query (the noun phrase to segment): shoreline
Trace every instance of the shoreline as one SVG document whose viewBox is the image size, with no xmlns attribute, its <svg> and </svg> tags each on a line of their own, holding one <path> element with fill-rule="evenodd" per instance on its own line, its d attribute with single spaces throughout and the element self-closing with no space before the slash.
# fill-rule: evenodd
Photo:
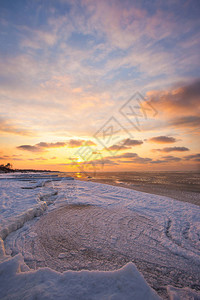
<svg viewBox="0 0 200 300">
<path fill-rule="evenodd" d="M 136 185 L 125 183 L 119 182 L 121 183 L 113 182 L 112 180 L 106 179 L 100 179 L 90 178 L 92 179 L 84 178 L 79 178 L 75 177 L 76 180 L 94 182 L 96 182 L 109 185 L 121 187 L 129 189 L 147 193 L 150 194 L 158 195 L 168 197 L 179 201 L 184 202 L 190 203 L 195 205 L 200 206 L 200 193 L 197 192 L 181 190 L 169 188 L 168 186 L 152 184 L 150 185 Z"/>
</svg>

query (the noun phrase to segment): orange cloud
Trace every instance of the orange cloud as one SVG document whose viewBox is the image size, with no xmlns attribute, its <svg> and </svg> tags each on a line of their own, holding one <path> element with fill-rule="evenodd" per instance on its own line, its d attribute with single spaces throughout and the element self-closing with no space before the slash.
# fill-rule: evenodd
<svg viewBox="0 0 200 300">
<path fill-rule="evenodd" d="M 173 143 L 177 141 L 174 137 L 162 136 L 156 136 L 158 137 L 153 137 L 148 140 L 148 141 L 156 143 L 162 143 L 160 144 L 167 143 Z"/>
<path fill-rule="evenodd" d="M 200 112 L 200 79 L 188 85 L 176 88 L 171 90 L 161 91 L 153 91 L 146 93 L 151 100 L 151 104 L 155 106 L 157 110 L 171 116 L 175 116 L 175 114 L 178 119 L 181 114 L 185 116 L 199 116 Z"/>
<path fill-rule="evenodd" d="M 74 148 L 82 146 L 96 146 L 96 145 L 93 141 L 89 140 L 83 140 L 79 139 L 79 140 L 72 139 L 67 142 L 66 143 L 67 146 L 71 148 Z"/>
</svg>

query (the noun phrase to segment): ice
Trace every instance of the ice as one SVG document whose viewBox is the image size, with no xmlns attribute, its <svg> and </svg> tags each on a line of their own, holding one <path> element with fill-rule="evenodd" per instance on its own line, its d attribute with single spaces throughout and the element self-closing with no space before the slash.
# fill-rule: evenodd
<svg viewBox="0 0 200 300">
<path fill-rule="evenodd" d="M 170 300 L 178 300 L 182 299 L 187 300 L 199 300 L 200 298 L 199 293 L 195 292 L 195 291 L 188 288 L 183 289 L 179 288 L 171 287 L 173 286 L 168 286 L 167 288 L 169 296 L 170 296 Z"/>
<path fill-rule="evenodd" d="M 5 179 L 1 175 L 0 184 L 1 187 L 0 192 L 0 212 L 1 216 L 0 221 L 0 237 L 4 239 L 8 234 L 23 226 L 23 224 L 29 220 L 33 219 L 35 216 L 39 216 L 46 210 L 48 205 L 52 203 L 53 199 L 56 194 L 55 190 L 51 188 L 44 188 L 46 182 L 50 181 L 40 177 L 39 178 L 33 175 L 20 175 L 18 176 L 13 174 L 9 176 L 7 175 Z"/>
<path fill-rule="evenodd" d="M 0 257 L 6 261 L 10 256 L 23 258 L 23 264 L 37 271 L 33 272 L 28 269 L 28 274 L 54 274 L 53 285 L 60 278 L 61 274 L 52 271 L 64 272 L 68 270 L 91 270 L 87 274 L 95 278 L 96 274 L 112 274 L 113 278 L 119 274 L 125 274 L 126 267 L 135 266 L 129 262 L 133 262 L 149 284 L 153 288 L 165 299 L 190 299 L 191 292 L 199 297 L 200 283 L 200 207 L 184 202 L 177 201 L 163 196 L 153 195 L 110 185 L 60 178 L 46 174 L 28 175 L 30 174 L 2 177 L 0 181 L 1 191 L 1 215 L 0 224 L 1 228 Z M 84 299 L 131 299 L 130 293 L 121 295 L 119 291 L 109 291 L 108 296 L 100 293 Z M 47 284 L 45 275 L 41 290 L 47 298 L 45 289 Z M 73 278 L 79 278 L 80 272 L 71 272 Z M 74 290 L 77 283 L 74 279 Z M 15 273 L 14 280 L 19 277 Z M 7 288 L 9 294 L 11 286 Z M 8 259 L 11 265 L 13 260 Z M 80 284 L 80 290 L 84 287 Z"/>
<path fill-rule="evenodd" d="M 153 300 L 160 299 L 152 289 L 148 285 L 133 263 L 129 263 L 121 269 L 111 272 L 87 271 L 81 271 L 77 272 L 69 271 L 63 273 L 59 273 L 47 268 L 40 269 L 34 272 L 32 271 L 27 272 L 27 268 L 23 261 L 23 257 L 18 255 L 13 258 L 9 259 L 1 264 L 0 265 L 1 282 L 0 287 L 1 300 L 13 300 L 30 299 L 50 300 L 59 299 L 88 300 L 100 300 L 104 299 L 121 300 L 130 300 L 134 299 L 141 300 Z"/>
</svg>

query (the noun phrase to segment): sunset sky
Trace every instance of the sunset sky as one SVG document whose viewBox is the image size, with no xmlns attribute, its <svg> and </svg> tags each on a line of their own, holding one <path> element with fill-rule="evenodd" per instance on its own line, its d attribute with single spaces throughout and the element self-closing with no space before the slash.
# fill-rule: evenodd
<svg viewBox="0 0 200 300">
<path fill-rule="evenodd" d="M 12 163 L 14 168 L 29 168 L 68 171 L 91 170 L 95 168 L 100 171 L 121 171 L 192 170 L 199 170 L 200 154 L 200 33 L 200 1 L 191 0 L 147 1 L 104 1 L 48 0 L 24 1 L 0 0 L 0 7 L 0 160 L 0 164 Z"/>
</svg>

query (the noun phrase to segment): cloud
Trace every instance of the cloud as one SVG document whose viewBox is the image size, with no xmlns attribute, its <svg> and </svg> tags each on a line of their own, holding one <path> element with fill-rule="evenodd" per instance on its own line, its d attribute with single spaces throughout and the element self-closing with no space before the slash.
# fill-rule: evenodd
<svg viewBox="0 0 200 300">
<path fill-rule="evenodd" d="M 72 139 L 67 142 L 66 143 L 67 146 L 71 148 L 74 148 L 82 146 L 96 146 L 96 145 L 93 141 L 89 140 L 83 140 L 79 139 L 79 140 Z"/>
<path fill-rule="evenodd" d="M 184 156 L 184 159 L 190 161 L 188 160 L 196 161 L 200 161 L 200 153 L 196 153 L 198 154 L 195 154 Z"/>
<path fill-rule="evenodd" d="M 22 150 L 33 152 L 42 152 L 43 150 L 43 149 L 39 147 L 36 145 L 37 146 L 25 145 L 20 145 L 22 146 L 18 146 L 17 149 Z"/>
<path fill-rule="evenodd" d="M 94 159 L 89 161 L 77 163 L 78 162 L 74 162 L 67 164 L 63 164 L 66 165 L 70 165 L 74 166 L 79 165 L 81 166 L 86 165 L 94 165 L 92 166 L 98 165 L 102 165 L 100 166 L 107 165 L 118 165 L 128 163 L 145 164 L 150 162 L 153 160 L 150 158 L 144 158 L 139 156 L 138 154 L 134 153 L 127 152 L 120 155 L 103 157 L 100 159 Z M 73 160 L 76 161 L 76 159 Z"/>
<path fill-rule="evenodd" d="M 153 160 L 150 158 L 145 158 L 141 157 L 136 153 L 126 152 L 128 153 L 124 153 L 120 155 L 112 156 L 109 158 L 114 160 L 118 159 L 117 162 L 120 163 L 134 163 L 143 164 L 151 162 Z M 124 159 L 128 159 L 129 160 L 124 160 Z"/>
<path fill-rule="evenodd" d="M 150 158 L 145 158 L 141 157 L 135 153 L 132 153 L 132 155 L 129 153 L 124 153 L 124 154 L 120 156 L 120 155 L 116 157 L 111 157 L 110 159 L 106 158 L 102 160 L 97 160 L 100 162 L 105 162 L 106 165 L 109 160 L 110 164 L 109 162 L 110 166 L 112 161 L 112 165 L 127 164 L 133 163 L 138 164 L 145 164 L 150 162 L 153 160 Z M 123 159 L 128 159 L 127 158 L 130 160 L 125 160 Z M 115 159 L 117 159 L 119 160 L 116 160 L 115 162 Z M 94 163 L 97 161 L 93 161 Z M 119 159 L 122 159 L 124 160 L 122 160 L 120 160 Z"/>
<path fill-rule="evenodd" d="M 29 27 L 25 26 L 17 26 L 18 30 L 23 31 L 23 34 L 27 36 L 28 37 L 23 39 L 21 43 L 21 46 L 27 48 L 31 48 L 36 50 L 41 48 L 41 47 L 45 48 L 43 47 L 53 46 L 55 43 L 57 38 L 55 32 L 49 32 L 41 30 L 30 29 Z M 31 40 L 30 38 L 27 38 L 31 36 Z"/>
<path fill-rule="evenodd" d="M 126 158 L 134 158 L 138 156 L 138 154 L 129 152 L 125 153 L 124 153 L 120 155 L 112 156 L 112 158 L 123 158 L 121 159 Z"/>
<path fill-rule="evenodd" d="M 56 148 L 63 147 L 67 144 L 66 143 L 62 142 L 51 143 L 41 142 L 35 145 L 40 148 Z"/>
<path fill-rule="evenodd" d="M 122 141 L 125 145 L 133 147 L 131 146 L 135 146 L 143 144 L 143 141 L 141 140 L 136 140 L 128 138 L 129 139 L 126 139 Z"/>
<path fill-rule="evenodd" d="M 102 157 L 102 159 L 98 159 L 85 162 L 78 163 L 74 163 L 64 164 L 65 165 L 69 165 L 73 166 L 77 165 L 84 166 L 91 165 L 95 168 L 95 165 L 100 165 L 103 167 L 104 165 L 108 165 L 112 166 L 113 165 L 136 164 L 143 165 L 147 164 L 151 165 L 158 164 L 165 164 L 175 163 L 186 160 L 200 161 L 200 154 L 189 155 L 182 158 L 171 155 L 167 155 L 155 160 L 149 157 L 142 157 L 135 153 L 130 152 L 126 152 L 119 155 L 112 156 Z M 185 147 L 171 147 L 167 148 L 163 148 L 166 150 L 162 152 L 169 152 L 173 151 L 171 149 L 174 151 L 187 151 Z"/>
<path fill-rule="evenodd" d="M 192 115 L 194 116 L 185 116 L 172 119 L 169 122 L 169 124 L 176 127 L 194 128 L 200 127 L 200 116 L 196 116 Z"/>
<path fill-rule="evenodd" d="M 147 164 L 160 164 L 165 163 L 176 162 L 181 161 L 181 158 L 176 157 L 172 156 L 166 156 L 162 157 L 165 159 L 151 160 L 153 159 L 146 157 L 148 158 L 145 158 L 141 157 L 137 155 L 131 160 L 127 161 L 123 161 L 123 163 L 130 163 Z"/>
<path fill-rule="evenodd" d="M 154 90 L 147 92 L 146 96 L 150 103 L 155 107 L 158 112 L 157 117 L 155 117 L 153 124 L 151 121 L 143 126 L 143 130 L 146 131 L 151 130 L 164 129 L 169 127 L 175 129 L 193 129 L 198 131 L 200 127 L 200 79 L 195 80 L 186 85 L 176 84 L 176 87 L 163 90 Z"/>
<path fill-rule="evenodd" d="M 81 167 L 87 166 L 85 167 L 90 166 L 96 167 L 94 166 L 96 165 L 101 165 L 103 167 L 105 165 L 119 165 L 118 163 L 113 161 L 112 159 L 106 158 L 101 158 L 103 159 L 98 159 L 89 161 L 81 162 L 76 162 L 78 163 L 74 162 L 61 164 L 59 165 L 77 166 L 83 166 Z M 74 161 L 76 160 L 74 157 Z"/>
<path fill-rule="evenodd" d="M 112 151 L 119 150 L 127 150 L 132 148 L 133 146 L 137 146 L 143 144 L 143 141 L 140 140 L 136 140 L 128 138 L 126 139 L 125 139 L 116 144 L 113 145 L 108 148 L 110 150 L 114 150 Z"/>
<path fill-rule="evenodd" d="M 155 151 L 166 152 L 166 153 L 175 151 L 178 152 L 183 152 L 188 151 L 190 150 L 186 147 L 166 147 L 162 149 L 153 149 L 153 151 Z"/>
<path fill-rule="evenodd" d="M 37 158 L 30 158 L 27 160 L 32 161 L 42 161 L 47 160 L 47 158 L 39 157 Z"/>
<path fill-rule="evenodd" d="M 6 133 L 25 136 L 32 136 L 33 134 L 32 132 L 26 129 L 21 128 L 16 125 L 12 124 L 13 122 L 12 120 L 8 119 L 7 119 L 0 117 L 0 132 L 5 133 Z"/>
<path fill-rule="evenodd" d="M 132 148 L 125 145 L 116 144 L 111 146 L 107 149 L 112 151 L 119 150 L 126 150 Z"/>
<path fill-rule="evenodd" d="M 8 104 L 4 103 L 4 112 L 12 105 L 19 104 L 15 109 L 18 113 L 16 114 L 18 119 L 24 119 L 27 111 L 30 116 L 28 122 L 35 126 L 34 120 L 37 116 L 37 124 L 45 131 L 52 128 L 56 131 L 60 128 L 70 130 L 76 129 L 75 136 L 81 127 L 87 127 L 86 132 L 99 116 L 99 108 L 106 109 L 106 105 L 113 104 L 113 91 L 115 93 L 116 102 L 132 92 L 134 79 L 134 89 L 145 85 L 149 87 L 150 82 L 155 85 L 158 81 L 157 76 L 163 77 L 164 84 L 174 80 L 177 63 L 177 55 L 174 50 L 181 51 L 177 46 L 178 41 L 182 38 L 176 39 L 186 26 L 182 19 L 177 22 L 174 12 L 166 13 L 164 7 L 157 8 L 154 4 L 153 12 L 150 12 L 147 4 L 138 5 L 124 1 L 113 2 L 101 1 L 84 1 L 78 6 L 76 0 L 68 11 L 64 6 L 62 12 L 56 5 L 51 4 L 51 13 L 46 12 L 45 4 L 40 6 L 40 14 L 44 13 L 44 26 L 40 27 L 29 24 L 21 26 L 15 23 L 17 19 L 8 20 L 13 24 L 12 29 L 17 28 L 16 41 L 18 51 L 5 60 L 1 59 L 0 72 L 4 79 L 1 93 L 8 100 Z M 173 49 L 166 49 L 165 39 L 174 36 Z M 192 28 L 192 24 L 187 20 L 187 29 Z M 32 16 L 33 12 L 27 8 L 27 14 Z M 124 82 L 115 76 L 122 75 Z M 184 55 L 190 57 L 190 63 L 183 66 L 191 65 L 191 55 Z M 67 71 L 63 75 L 63 65 Z M 76 126 L 78 121 L 83 126 Z M 62 0 L 59 6 L 64 5 Z M 48 111 L 44 108 L 48 106 Z"/>
<path fill-rule="evenodd" d="M 0 157 L 0 160 L 5 160 L 18 161 L 22 161 L 23 159 L 19 157 L 21 155 L 15 155 L 7 156 L 9 155 L 4 155 Z"/>
<path fill-rule="evenodd" d="M 101 166 L 106 165 L 118 165 L 118 163 L 113 161 L 114 160 L 111 160 L 107 158 L 103 159 L 94 160 L 87 162 L 82 163 L 84 164 L 88 164 L 99 165 L 103 165 Z"/>
<path fill-rule="evenodd" d="M 172 162 L 172 161 L 176 162 L 181 161 L 181 158 L 173 156 L 169 156 L 171 155 L 167 156 L 163 156 L 163 157 L 166 163 L 167 162 Z"/>
<path fill-rule="evenodd" d="M 67 144 L 63 142 L 50 143 L 42 142 L 39 143 L 35 145 L 22 145 L 17 147 L 17 149 L 22 150 L 33 152 L 44 152 L 46 149 L 51 148 L 56 148 L 63 147 Z"/>
<path fill-rule="evenodd" d="M 114 112 L 115 107 L 120 106 L 137 90 L 145 92 L 156 88 L 160 91 L 152 91 L 147 95 L 155 103 L 154 107 L 160 112 L 155 119 L 148 118 L 146 125 L 149 131 L 155 125 L 158 131 L 150 136 L 167 134 L 161 131 L 165 126 L 167 119 L 168 125 L 177 128 L 197 126 L 200 118 L 198 101 L 199 97 L 199 81 L 170 89 L 166 88 L 175 82 L 187 80 L 192 76 L 198 76 L 199 36 L 196 29 L 198 17 L 193 6 L 186 4 L 182 6 L 181 1 L 173 1 L 172 7 L 163 2 L 151 1 L 151 10 L 147 1 L 71 1 L 67 4 L 63 1 L 59 1 L 59 6 L 52 2 L 47 6 L 41 2 L 38 10 L 34 4 L 26 9 L 26 18 L 21 14 L 21 26 L 16 17 L 20 12 L 20 7 L 16 7 L 15 14 L 5 14 L 6 22 L 12 26 L 3 26 L 3 31 L 8 38 L 4 44 L 0 59 L 0 83 L 1 113 L 10 117 L 12 121 L 0 125 L 2 132 L 24 135 L 29 135 L 28 128 L 38 131 L 42 140 L 55 141 L 49 136 L 64 136 L 68 139 L 72 138 L 71 142 L 66 142 L 66 146 L 73 148 L 84 146 L 85 141 L 73 139 L 78 136 L 82 138 L 91 135 L 99 129 Z M 43 142 L 33 145 L 28 141 L 23 140 L 17 144 L 21 150 L 39 153 L 58 146 Z M 142 141 L 134 144 L 124 144 L 120 150 L 128 150 L 135 146 L 142 145 Z M 117 144 L 111 146 L 111 150 L 119 150 Z M 164 124 L 163 128 L 159 127 L 158 117 Z M 38 18 L 38 14 L 43 17 L 41 26 Z M 125 120 L 119 120 L 120 124 L 126 125 Z M 162 112 L 167 115 L 165 119 L 161 117 Z M 33 18 L 36 22 L 26 23 Z M 95 145 L 91 140 L 88 145 Z M 156 145 L 154 148 L 166 145 Z M 196 142 L 191 140 L 191 145 Z"/>
<path fill-rule="evenodd" d="M 160 91 L 156 91 L 148 92 L 147 94 L 151 101 L 152 105 L 154 105 L 159 112 L 162 112 L 168 116 L 175 116 L 179 118 L 180 113 L 185 116 L 199 116 L 200 112 L 200 79 L 187 85 L 178 87 L 171 90 Z"/>
<path fill-rule="evenodd" d="M 160 144 L 167 143 L 173 143 L 177 141 L 174 137 L 164 136 L 156 136 L 158 137 L 153 137 L 148 140 L 148 141 L 156 143 L 162 143 Z"/>
<path fill-rule="evenodd" d="M 167 156 L 163 157 L 164 159 L 153 160 L 152 158 L 145 157 L 140 157 L 139 155 L 135 154 L 134 154 L 131 160 L 124 160 L 119 162 L 121 163 L 125 163 L 132 164 L 130 163 L 143 164 L 160 164 L 165 163 L 176 162 L 181 161 L 181 158 L 171 156 Z M 125 156 L 124 154 L 122 158 L 125 158 Z M 131 155 L 127 155 L 130 156 L 131 159 Z"/>
<path fill-rule="evenodd" d="M 26 151 L 39 153 L 41 152 L 45 152 L 47 149 L 52 148 L 58 148 L 67 146 L 71 148 L 73 148 L 83 146 L 92 146 L 96 145 L 93 141 L 89 140 L 78 140 L 72 139 L 66 142 L 57 142 L 53 143 L 41 142 L 34 145 L 21 145 L 17 147 L 17 149 Z M 56 158 L 51 158 L 54 159 Z"/>
<path fill-rule="evenodd" d="M 155 164 L 161 164 L 166 161 L 160 160 L 155 160 L 150 163 Z"/>
<path fill-rule="evenodd" d="M 137 157 L 133 159 L 134 164 L 135 163 L 142 164 L 151 163 L 152 161 L 152 159 L 150 158 L 145 158 L 138 156 Z"/>
</svg>

